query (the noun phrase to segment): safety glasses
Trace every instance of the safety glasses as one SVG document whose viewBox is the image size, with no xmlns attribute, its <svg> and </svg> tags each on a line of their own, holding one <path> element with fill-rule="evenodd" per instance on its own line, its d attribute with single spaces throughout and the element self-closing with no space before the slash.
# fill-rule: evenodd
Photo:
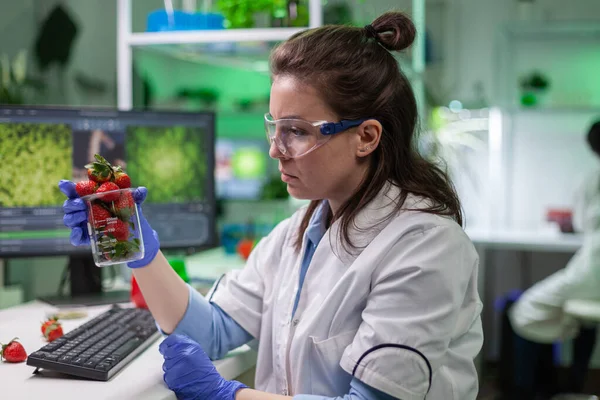
<svg viewBox="0 0 600 400">
<path fill-rule="evenodd" d="M 337 123 L 324 121 L 314 122 L 310 122 L 299 119 L 283 119 L 275 120 L 268 112 L 265 116 L 265 127 L 267 138 L 270 144 L 274 143 L 282 154 L 286 157 L 291 158 L 296 158 L 305 155 L 321 146 L 331 139 L 333 135 L 347 130 L 354 127 L 358 126 L 368 119 L 348 120 L 343 120 Z"/>
</svg>

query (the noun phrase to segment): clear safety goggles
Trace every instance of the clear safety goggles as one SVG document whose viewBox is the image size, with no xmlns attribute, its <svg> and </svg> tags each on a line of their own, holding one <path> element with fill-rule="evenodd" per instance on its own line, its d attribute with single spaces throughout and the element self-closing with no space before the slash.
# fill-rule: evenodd
<svg viewBox="0 0 600 400">
<path fill-rule="evenodd" d="M 318 148 L 330 140 L 333 135 L 347 130 L 354 127 L 358 126 L 368 119 L 348 120 L 343 120 L 337 123 L 324 121 L 314 122 L 310 122 L 298 119 L 283 119 L 275 120 L 268 112 L 265 116 L 265 127 L 267 138 L 270 144 L 275 144 L 279 150 L 285 157 L 294 158 L 302 156 Z"/>
</svg>

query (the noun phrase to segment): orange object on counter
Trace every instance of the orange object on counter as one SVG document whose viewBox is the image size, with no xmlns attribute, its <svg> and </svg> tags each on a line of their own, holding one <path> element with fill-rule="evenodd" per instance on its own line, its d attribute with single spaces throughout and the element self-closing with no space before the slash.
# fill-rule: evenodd
<svg viewBox="0 0 600 400">
<path fill-rule="evenodd" d="M 237 246 L 237 251 L 240 256 L 245 260 L 247 260 L 253 248 L 255 243 L 254 240 L 248 239 L 241 239 Z"/>
</svg>

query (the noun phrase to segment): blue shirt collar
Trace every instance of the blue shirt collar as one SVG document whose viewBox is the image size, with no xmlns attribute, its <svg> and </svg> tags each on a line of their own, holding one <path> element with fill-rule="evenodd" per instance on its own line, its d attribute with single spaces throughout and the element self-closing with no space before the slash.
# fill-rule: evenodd
<svg viewBox="0 0 600 400">
<path fill-rule="evenodd" d="M 306 230 L 306 237 L 312 244 L 317 245 L 320 241 L 324 235 L 327 230 L 327 217 L 329 210 L 329 204 L 327 200 L 323 200 L 315 210 L 309 222 L 308 226 Z"/>
</svg>

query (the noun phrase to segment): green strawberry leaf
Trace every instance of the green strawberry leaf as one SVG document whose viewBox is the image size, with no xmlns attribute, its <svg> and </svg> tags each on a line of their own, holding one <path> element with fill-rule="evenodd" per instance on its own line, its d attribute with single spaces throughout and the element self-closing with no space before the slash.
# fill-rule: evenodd
<svg viewBox="0 0 600 400">
<path fill-rule="evenodd" d="M 101 163 L 107 163 L 107 160 L 105 158 L 98 154 L 95 154 L 94 156 L 97 161 Z"/>
</svg>

